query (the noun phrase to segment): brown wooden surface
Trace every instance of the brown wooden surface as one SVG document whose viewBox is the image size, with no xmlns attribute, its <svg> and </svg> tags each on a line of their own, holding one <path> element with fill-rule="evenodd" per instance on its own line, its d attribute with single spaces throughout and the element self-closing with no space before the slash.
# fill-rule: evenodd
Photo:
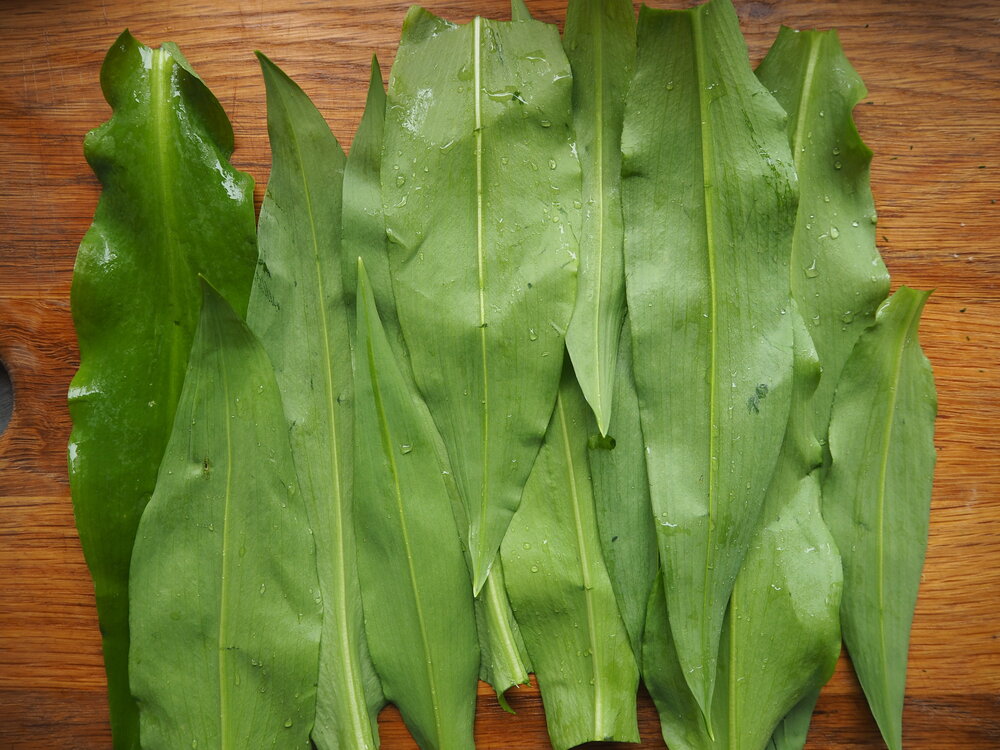
<svg viewBox="0 0 1000 750">
<path fill-rule="evenodd" d="M 0 748 L 109 748 L 99 636 L 90 582 L 73 524 L 64 453 L 70 426 L 64 398 L 78 359 L 68 300 L 73 259 L 98 197 L 98 185 L 82 157 L 82 136 L 109 116 L 97 80 L 103 54 L 124 26 L 148 44 L 176 40 L 227 109 L 237 134 L 236 166 L 255 175 L 259 202 L 268 167 L 264 90 L 251 50 L 265 51 L 308 91 L 346 147 L 361 114 L 371 53 L 391 64 L 406 3 L 357 0 L 232 0 L 226 3 L 0 0 L 0 357 L 10 370 L 15 392 L 14 418 L 0 440 Z M 873 169 L 881 248 L 896 285 L 937 289 L 927 308 L 921 339 L 935 369 L 940 401 L 931 536 L 912 640 L 904 735 L 911 748 L 1000 748 L 1000 433 L 998 423 L 1000 222 L 1000 1 L 775 1 L 737 3 L 754 63 L 762 57 L 779 26 L 839 28 L 846 52 L 867 82 L 870 97 L 855 111 L 861 134 L 876 153 Z M 848 665 L 844 659 L 818 705 L 810 748 L 876 748 L 882 746 Z M 509 717 L 482 688 L 477 734 L 480 748 L 548 748 L 537 690 L 524 687 L 511 697 L 519 715 Z M 429 8 L 459 22 L 475 14 L 508 17 L 507 3 L 494 0 L 433 0 Z M 383 749 L 415 748 L 394 709 L 382 716 Z M 639 717 L 645 748 L 662 747 L 654 710 L 643 696 Z M 537 18 L 559 23 L 566 0 L 527 0 Z"/>
</svg>

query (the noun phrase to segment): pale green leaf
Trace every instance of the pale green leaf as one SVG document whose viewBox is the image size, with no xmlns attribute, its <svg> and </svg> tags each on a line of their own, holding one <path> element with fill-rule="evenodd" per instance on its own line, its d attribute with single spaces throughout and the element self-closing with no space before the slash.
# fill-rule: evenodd
<svg viewBox="0 0 1000 750">
<path fill-rule="evenodd" d="M 655 531 L 650 502 L 643 441 L 632 367 L 630 324 L 627 318 L 621 339 L 612 404 L 612 414 L 608 436 L 604 439 L 594 437 L 590 442 L 589 461 L 593 476 L 595 508 L 603 555 L 635 657 L 640 661 L 648 600 L 659 566 Z"/>
<path fill-rule="evenodd" d="M 410 358 L 399 325 L 388 260 L 384 215 L 381 203 L 380 168 L 386 98 L 377 61 L 373 59 L 367 104 L 345 167 L 343 213 L 343 254 L 345 258 L 345 284 L 356 281 L 357 258 L 363 258 L 378 312 L 398 366 L 411 390 L 415 409 L 426 413 L 426 407 L 414 383 Z M 502 705 L 506 706 L 501 695 L 511 686 L 528 682 L 528 662 L 526 652 L 508 601 L 504 584 L 502 566 L 495 564 L 475 604 L 481 650 L 480 677 L 494 686 Z M 450 494 L 462 538 L 467 538 L 468 523 L 465 508 L 460 499 L 442 440 L 435 428 L 433 436 L 440 467 Z M 354 300 L 355 290 L 346 290 L 350 300 Z M 348 276 L 346 258 L 352 259 Z"/>
<path fill-rule="evenodd" d="M 635 57 L 635 17 L 631 0 L 572 0 L 568 6 L 563 44 L 573 71 L 573 119 L 583 182 L 583 213 L 579 255 L 579 275 L 577 301 L 567 333 L 567 346 L 580 385 L 595 414 L 601 434 L 607 434 L 611 417 L 619 344 L 625 313 L 625 284 L 622 249 L 624 233 L 621 200 L 621 136 L 625 99 Z"/>
<path fill-rule="evenodd" d="M 861 336 L 841 374 L 830 422 L 831 469 L 824 490 L 823 511 L 843 555 L 844 593 L 841 614 L 844 639 L 857 674 L 888 747 L 892 750 L 902 748 L 902 718 L 909 637 L 927 541 L 934 460 L 933 432 L 937 401 L 931 368 L 918 343 L 918 323 L 929 293 L 902 287 L 878 310 L 875 325 Z"/>
<path fill-rule="evenodd" d="M 414 407 L 410 386 L 396 362 L 378 315 L 363 264 L 359 264 L 358 285 L 357 378 L 355 464 L 358 500 L 355 517 L 359 540 L 359 558 L 366 627 L 372 656 L 388 699 L 396 704 L 421 748 L 472 748 L 479 654 L 469 575 L 447 489 L 437 459 L 433 424 L 428 414 Z"/>
<path fill-rule="evenodd" d="M 820 694 L 818 689 L 803 698 L 783 719 L 774 732 L 767 746 L 767 750 L 802 750 L 805 745 L 812 715 Z"/>
<path fill-rule="evenodd" d="M 343 295 L 340 256 L 341 191 L 345 156 L 322 116 L 301 89 L 263 55 L 259 55 L 268 95 L 268 121 L 273 163 L 259 222 L 260 259 L 247 320 L 270 356 L 281 391 L 297 474 L 316 540 L 319 579 L 324 601 L 323 633 L 314 740 L 321 750 L 337 748 L 375 748 L 377 744 L 376 716 L 384 701 L 366 648 L 353 525 L 352 431 L 353 379 L 348 314 Z"/>
<path fill-rule="evenodd" d="M 470 551 L 475 592 L 483 587 L 544 434 L 558 387 L 565 334 L 574 299 L 580 177 L 578 162 L 572 151 L 571 74 L 555 28 L 534 21 L 498 22 L 481 19 L 456 27 L 416 7 L 409 12 L 389 84 L 382 180 L 390 263 L 400 324 L 409 349 L 416 381 L 445 443 L 468 520 L 465 543 Z"/>
<path fill-rule="evenodd" d="M 69 407 L 74 425 L 69 441 L 69 477 L 78 531 L 94 583 L 103 642 L 114 748 L 138 748 L 138 713 L 128 685 L 128 572 L 136 526 L 155 485 L 157 469 L 169 436 L 200 307 L 199 272 L 212 281 L 240 314 L 245 313 L 256 256 L 252 178 L 230 166 L 233 131 L 218 101 L 185 62 L 174 44 L 151 50 L 125 31 L 109 50 L 101 72 L 102 89 L 114 112 L 110 120 L 87 135 L 83 150 L 103 187 L 92 225 L 79 246 L 71 292 L 71 307 L 80 347 L 80 367 L 69 390 Z"/>
<path fill-rule="evenodd" d="M 767 56 L 760 65 L 756 75 L 788 113 L 788 134 L 801 190 L 792 251 L 791 291 L 807 324 L 824 370 L 813 402 L 818 434 L 825 443 L 831 405 L 840 373 L 860 333 L 873 323 L 876 309 L 889 292 L 889 276 L 875 245 L 875 211 L 869 181 L 870 151 L 861 140 L 852 119 L 852 109 L 867 93 L 861 80 L 844 55 L 836 31 L 796 31 L 783 27 Z"/>
<path fill-rule="evenodd" d="M 782 110 L 752 74 L 735 12 L 729 0 L 716 0 L 688 11 L 642 10 L 639 21 L 636 72 L 627 102 L 623 138 L 623 203 L 626 227 L 625 260 L 636 377 L 653 508 L 666 581 L 667 608 L 685 678 L 706 718 L 711 708 L 722 623 L 732 586 L 758 523 L 766 489 L 776 461 L 789 410 L 792 357 L 788 265 L 796 203 L 795 184 Z"/>
<path fill-rule="evenodd" d="M 552 747 L 561 750 L 595 740 L 639 742 L 636 715 L 637 667 L 602 555 L 587 457 L 588 438 L 596 433 L 596 424 L 567 360 L 560 390 L 546 436 L 501 549 L 509 594 L 539 682 Z"/>
<path fill-rule="evenodd" d="M 139 705 L 142 748 L 220 748 L 306 748 L 314 719 L 321 621 L 321 597 L 317 581 L 315 549 L 304 498 L 298 491 L 280 396 L 268 357 L 247 327 L 217 293 L 206 285 L 203 307 L 176 416 L 155 489 L 138 527 L 130 578 L 132 646 L 130 656 L 131 688 Z"/>
<path fill-rule="evenodd" d="M 528 21 L 533 20 L 529 10 L 524 0 L 511 0 L 511 13 L 513 21 Z"/>
</svg>

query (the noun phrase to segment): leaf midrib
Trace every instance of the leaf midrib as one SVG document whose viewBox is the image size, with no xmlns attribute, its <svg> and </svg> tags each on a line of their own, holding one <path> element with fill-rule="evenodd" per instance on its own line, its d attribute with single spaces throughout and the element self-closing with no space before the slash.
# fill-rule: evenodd
<svg viewBox="0 0 1000 750">
<path fill-rule="evenodd" d="M 706 65 L 701 13 L 699 9 L 691 12 L 700 121 L 702 168 L 702 184 L 705 209 L 705 230 L 709 280 L 710 302 L 709 324 L 710 328 L 709 417 L 709 452 L 707 526 L 703 598 L 701 614 L 702 653 L 706 655 L 712 652 L 708 622 L 712 587 L 708 584 L 713 578 L 713 532 L 716 510 L 715 496 L 718 477 L 716 450 L 717 430 L 716 410 L 717 354 L 717 324 L 716 253 L 714 232 L 715 194 L 712 175 L 714 163 L 714 155 L 709 103 L 706 98 Z M 706 699 L 702 708 L 711 736 L 710 705 L 710 696 L 701 696 Z M 707 663 L 704 670 L 706 685 L 713 680 Z"/>
<path fill-rule="evenodd" d="M 596 405 L 595 412 L 597 416 L 601 435 L 606 434 L 608 426 L 604 408 L 605 378 L 611 374 L 606 372 L 604 359 L 601 355 L 601 328 L 603 300 L 603 264 L 605 245 L 604 204 L 604 138 L 603 127 L 604 105 L 603 56 L 603 32 L 602 13 L 592 10 L 591 15 L 595 54 L 594 67 L 596 71 L 595 80 L 595 104 L 594 113 L 595 135 L 595 152 L 594 161 L 596 165 L 597 192 L 599 205 L 597 225 L 596 260 L 596 317 L 593 329 L 593 339 L 595 361 L 598 367 L 598 387 L 595 395 Z"/>
<path fill-rule="evenodd" d="M 480 355 L 482 364 L 482 391 L 481 407 L 482 451 L 480 511 L 477 531 L 477 553 L 474 567 L 474 594 L 478 595 L 482 588 L 486 570 L 477 570 L 483 563 L 484 558 L 488 556 L 486 526 L 489 495 L 489 384 L 486 331 L 485 288 L 483 168 L 482 161 L 481 64 L 481 18 L 477 15 L 473 21 L 473 45 L 474 79 L 473 84 L 475 125 L 474 129 L 476 181 L 476 235 L 478 275 Z"/>
<path fill-rule="evenodd" d="M 586 607 L 588 636 L 590 643 L 591 660 L 594 679 L 593 703 L 594 707 L 594 723 L 592 736 L 599 738 L 604 736 L 603 727 L 604 722 L 603 709 L 603 679 L 596 638 L 597 627 L 593 595 L 593 585 L 590 573 L 590 561 L 583 526 L 580 503 L 569 432 L 566 419 L 562 394 L 557 396 L 556 413 L 558 414 L 572 508 L 574 517 L 574 526 L 579 553 L 578 557 L 584 589 L 584 598 Z"/>
<path fill-rule="evenodd" d="M 275 97 L 285 116 L 287 137 L 293 146 L 300 175 L 312 242 L 316 284 L 323 353 L 323 369 L 326 403 L 329 416 L 329 435 L 334 491 L 333 495 L 332 530 L 335 542 L 333 551 L 336 574 L 336 595 L 330 605 L 336 608 L 338 634 L 343 647 L 340 651 L 344 661 L 344 669 L 349 679 L 349 689 L 345 692 L 351 709 L 349 715 L 355 740 L 364 748 L 371 747 L 372 740 L 363 689 L 359 684 L 357 664 L 354 657 L 354 644 L 348 624 L 346 566 L 343 515 L 343 493 L 341 477 L 332 366 L 332 355 L 329 338 L 329 325 L 326 313 L 325 279 L 312 195 L 306 175 L 306 165 L 290 111 L 282 93 Z"/>
</svg>

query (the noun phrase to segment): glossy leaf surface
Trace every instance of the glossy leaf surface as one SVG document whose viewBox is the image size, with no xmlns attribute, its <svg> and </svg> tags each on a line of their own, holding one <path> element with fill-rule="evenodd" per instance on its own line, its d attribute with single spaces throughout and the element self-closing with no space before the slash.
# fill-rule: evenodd
<svg viewBox="0 0 1000 750">
<path fill-rule="evenodd" d="M 324 603 L 323 634 L 314 738 L 320 749 L 377 747 L 376 715 L 383 702 L 364 639 L 362 603 L 357 573 L 357 556 L 353 525 L 352 404 L 353 380 L 348 316 L 343 293 L 340 258 L 341 190 L 345 157 L 332 132 L 305 93 L 262 54 L 260 60 L 268 95 L 268 121 L 273 163 L 259 222 L 260 259 L 247 319 L 271 358 L 280 388 L 299 482 L 315 536 L 320 585 Z"/>
<path fill-rule="evenodd" d="M 314 545 L 304 497 L 298 490 L 279 392 L 268 357 L 250 331 L 219 295 L 206 285 L 204 304 L 175 421 L 154 492 L 138 527 L 130 578 L 132 646 L 130 657 L 131 686 L 140 707 L 142 748 L 301 748 L 307 745 L 314 717 L 322 614 Z"/>
<path fill-rule="evenodd" d="M 787 112 L 790 144 L 799 182 L 800 197 L 792 251 L 792 290 L 822 363 L 822 375 L 813 402 L 817 431 L 824 443 L 834 391 L 842 369 L 859 335 L 873 323 L 876 309 L 888 294 L 889 276 L 875 245 L 875 210 L 868 177 L 872 153 L 861 140 L 852 118 L 852 109 L 867 93 L 862 81 L 844 55 L 836 31 L 796 31 L 783 27 L 756 74 Z"/>
<path fill-rule="evenodd" d="M 601 552 L 587 453 L 588 437 L 596 433 L 596 424 L 568 362 L 545 440 L 526 485 L 522 504 L 513 519 L 501 548 L 510 597 L 539 682 L 551 744 L 558 750 L 597 740 L 638 741 L 635 698 L 638 681 L 638 670 Z"/>
<path fill-rule="evenodd" d="M 875 325 L 861 336 L 842 373 L 830 421 L 831 470 L 824 491 L 823 511 L 844 558 L 844 594 L 841 613 L 844 639 L 857 674 L 888 747 L 892 750 L 902 747 L 901 726 L 909 635 L 926 548 L 935 451 L 932 438 L 937 405 L 931 366 L 920 349 L 918 334 L 919 317 L 930 293 L 902 287 L 878 311 Z"/>
<path fill-rule="evenodd" d="M 558 386 L 565 332 L 574 298 L 580 174 L 572 148 L 570 71 L 555 28 L 534 21 L 498 22 L 478 18 L 463 27 L 450 24 L 416 7 L 408 14 L 389 85 L 382 173 L 390 263 L 400 324 L 411 356 L 415 378 L 445 443 L 468 520 L 467 547 L 471 553 L 474 591 L 482 589 L 541 442 Z"/>
<path fill-rule="evenodd" d="M 412 393 L 414 409 L 425 414 L 427 410 L 413 379 L 410 357 L 399 326 L 388 261 L 385 221 L 381 203 L 380 168 L 386 98 L 377 61 L 373 60 L 372 74 L 366 107 L 347 160 L 344 181 L 343 235 L 344 257 L 354 259 L 349 276 L 345 272 L 345 284 L 356 279 L 357 258 L 363 258 L 378 312 L 397 363 Z M 481 650 L 480 678 L 492 684 L 499 697 L 514 684 L 528 683 L 528 661 L 526 652 L 509 604 L 503 579 L 502 565 L 495 564 L 475 604 Z M 468 522 L 465 508 L 460 499 L 443 442 L 435 427 L 433 435 L 440 468 L 453 501 L 456 520 L 463 538 L 467 537 Z M 355 290 L 349 290 L 349 299 L 354 300 Z"/>
<path fill-rule="evenodd" d="M 621 202 L 621 136 L 625 102 L 635 56 L 635 14 L 630 0 L 573 0 L 568 6 L 563 43 L 573 71 L 573 120 L 583 179 L 583 211 L 579 258 L 579 275 L 577 301 L 567 333 L 567 346 L 579 383 L 596 416 L 600 432 L 606 435 L 610 425 L 620 337 L 625 313 L 625 287 L 623 251 L 624 231 Z"/>
<path fill-rule="evenodd" d="M 631 337 L 627 317 L 621 339 L 612 404 L 612 416 L 607 439 L 590 439 L 589 462 L 592 471 L 596 518 L 604 558 L 636 660 L 641 660 L 641 648 L 648 600 L 659 566 L 656 535 L 650 502 L 643 441 L 632 367 Z"/>
<path fill-rule="evenodd" d="M 397 705 L 421 748 L 472 748 L 479 656 L 473 601 L 468 572 L 447 489 L 437 461 L 433 424 L 428 414 L 415 409 L 407 381 L 397 364 L 377 314 L 375 300 L 362 265 L 359 269 L 358 300 L 356 434 L 355 452 L 358 501 L 355 517 L 359 539 L 359 557 L 366 626 L 373 658 L 388 699 Z"/>
<path fill-rule="evenodd" d="M 796 203 L 795 184 L 782 110 L 751 73 L 736 14 L 728 0 L 716 0 L 688 11 L 642 10 L 639 21 L 636 71 L 626 108 L 623 138 L 623 200 L 626 229 L 625 260 L 636 380 L 670 621 L 687 682 L 706 718 L 711 707 L 722 622 L 732 587 L 758 521 L 789 413 L 792 357 L 788 267 Z"/>
<path fill-rule="evenodd" d="M 153 50 L 124 32 L 109 50 L 101 74 L 102 89 L 114 112 L 110 120 L 87 135 L 83 151 L 103 186 L 93 223 L 80 244 L 70 299 L 80 348 L 80 367 L 68 392 L 73 429 L 69 442 L 69 475 L 78 530 L 94 582 L 105 656 L 114 747 L 138 748 L 138 714 L 128 686 L 128 569 L 136 527 L 155 485 L 157 471 L 172 426 L 200 306 L 199 273 L 210 279 L 241 315 L 245 311 L 256 257 L 252 179 L 228 164 L 233 145 L 232 129 L 219 103 L 171 43 Z"/>
</svg>

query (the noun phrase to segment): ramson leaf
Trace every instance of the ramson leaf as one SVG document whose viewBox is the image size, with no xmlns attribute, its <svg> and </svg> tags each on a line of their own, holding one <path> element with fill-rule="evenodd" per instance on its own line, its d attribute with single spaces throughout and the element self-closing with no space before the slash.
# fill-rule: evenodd
<svg viewBox="0 0 1000 750">
<path fill-rule="evenodd" d="M 194 747 L 234 750 L 246 748 L 299 748 L 307 746 L 314 718 L 322 609 L 316 569 L 316 556 L 305 499 L 298 489 L 279 392 L 268 357 L 247 327 L 217 293 L 206 285 L 204 303 L 174 424 L 153 495 L 141 519 L 135 543 L 130 579 L 132 648 L 130 655 L 131 688 L 140 707 L 142 748 L 171 750 Z"/>
<path fill-rule="evenodd" d="M 636 72 L 627 102 L 623 137 L 623 200 L 626 230 L 625 259 L 636 383 L 671 627 L 685 678 L 706 720 L 710 717 L 722 623 L 732 587 L 757 525 L 789 412 L 792 353 L 788 271 L 796 202 L 795 182 L 782 110 L 751 73 L 736 15 L 729 0 L 715 0 L 688 11 L 661 11 L 644 8 L 639 19 Z"/>
<path fill-rule="evenodd" d="M 588 438 L 596 433 L 596 424 L 567 360 L 553 415 L 543 444 L 525 488 L 522 502 L 501 547 L 509 594 L 539 682 L 550 737 L 555 750 L 563 750 L 590 741 L 610 740 L 638 742 L 635 701 L 638 671 L 601 552 L 587 452 Z"/>
<path fill-rule="evenodd" d="M 583 179 L 583 217 L 580 251 L 578 293 L 574 312 L 567 333 L 567 346 L 579 383 L 595 414 L 601 434 L 607 434 L 611 417 L 619 344 L 625 313 L 625 283 L 622 251 L 624 232 L 621 202 L 621 136 L 626 94 L 635 57 L 635 17 L 631 0 L 573 0 L 568 6 L 563 44 L 573 71 L 573 120 Z"/>
<path fill-rule="evenodd" d="M 398 366 L 411 391 L 414 409 L 425 414 L 427 409 L 414 382 L 410 357 L 399 326 L 389 267 L 384 215 L 381 203 L 380 169 L 386 99 L 377 62 L 374 58 L 366 108 L 346 163 L 344 182 L 343 245 L 344 255 L 353 257 L 355 261 L 344 281 L 356 280 L 356 258 L 363 258 L 378 312 Z M 492 685 L 506 708 L 502 695 L 511 686 L 528 682 L 528 658 L 507 598 L 501 565 L 495 562 L 484 588 L 476 598 L 475 605 L 481 649 L 480 677 Z M 440 468 L 451 497 L 461 537 L 467 539 L 468 521 L 465 508 L 459 496 L 443 442 L 435 427 L 432 436 Z M 354 300 L 355 290 L 349 290 L 349 299 Z"/>
<path fill-rule="evenodd" d="M 469 576 L 447 489 L 437 461 L 433 423 L 426 411 L 416 410 L 407 381 L 395 360 L 380 321 L 362 264 L 358 273 L 357 389 L 355 454 L 358 501 L 355 517 L 359 540 L 359 557 L 366 626 L 374 662 L 388 699 L 397 705 L 421 748 L 436 749 L 472 748 L 479 652 Z"/>
<path fill-rule="evenodd" d="M 824 490 L 823 511 L 842 553 L 844 568 L 844 593 L 841 614 L 844 640 L 871 708 L 890 750 L 902 748 L 902 717 L 909 636 L 926 548 L 935 451 L 932 439 L 937 402 L 931 368 L 918 343 L 918 323 L 929 293 L 902 287 L 878 310 L 875 325 L 860 337 L 841 375 L 830 421 L 831 470 Z"/>
<path fill-rule="evenodd" d="M 87 135 L 83 150 L 104 188 L 92 224 L 80 245 L 70 295 L 80 349 L 80 367 L 68 392 L 73 428 L 69 442 L 69 476 L 78 530 L 94 583 L 103 641 L 114 748 L 138 748 L 138 711 L 129 691 L 127 664 L 129 643 L 128 571 L 136 527 L 154 488 L 157 470 L 173 423 L 201 301 L 198 273 L 210 279 L 239 313 L 245 313 L 256 256 L 252 179 L 228 164 L 233 145 L 232 130 L 220 104 L 172 44 L 151 50 L 125 31 L 108 51 L 101 74 L 102 89 L 114 112 L 110 120 Z"/>
<path fill-rule="evenodd" d="M 260 259 L 247 319 L 272 360 L 281 392 L 297 473 L 315 537 L 320 584 L 324 603 L 323 633 L 314 739 L 320 750 L 339 748 L 373 748 L 377 746 L 377 712 L 384 703 L 365 643 L 353 521 L 352 411 L 353 381 L 348 314 L 344 300 L 340 258 L 341 191 L 345 156 L 325 121 L 302 90 L 263 55 L 259 55 L 268 95 L 268 121 L 273 163 L 259 222 Z"/>
<path fill-rule="evenodd" d="M 572 148 L 570 71 L 555 28 L 534 21 L 498 22 L 478 18 L 463 26 L 454 26 L 416 7 L 408 14 L 389 86 L 382 170 L 382 185 L 390 263 L 399 319 L 410 354 L 416 381 L 446 445 L 468 521 L 465 543 L 471 554 L 474 592 L 483 588 L 542 439 L 558 386 L 564 341 L 575 293 L 576 239 L 579 227 L 580 173 Z"/>
</svg>

